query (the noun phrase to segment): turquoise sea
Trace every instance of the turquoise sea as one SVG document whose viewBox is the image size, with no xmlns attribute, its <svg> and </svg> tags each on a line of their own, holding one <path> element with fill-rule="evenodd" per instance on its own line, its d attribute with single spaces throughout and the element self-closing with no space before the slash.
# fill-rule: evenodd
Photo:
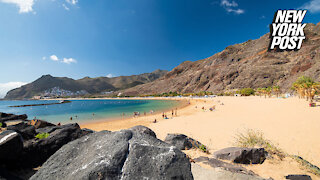
<svg viewBox="0 0 320 180">
<path fill-rule="evenodd" d="M 34 117 L 54 123 L 70 123 L 70 117 L 72 117 L 72 122 L 82 123 L 87 122 L 94 121 L 98 121 L 102 119 L 112 119 L 123 118 L 122 115 L 124 112 L 125 116 L 123 117 L 132 117 L 134 112 L 140 112 L 140 115 L 144 115 L 144 112 L 149 115 L 151 110 L 155 113 L 164 111 L 165 110 L 169 110 L 178 106 L 181 102 L 173 100 L 120 100 L 73 100 L 69 103 L 43 106 L 17 107 L 7 107 L 9 106 L 18 105 L 37 104 L 52 103 L 60 101 L 48 100 L 39 100 L 17 101 L 0 101 L 0 112 L 10 113 L 17 114 L 27 114 L 29 119 L 33 119 Z"/>
</svg>

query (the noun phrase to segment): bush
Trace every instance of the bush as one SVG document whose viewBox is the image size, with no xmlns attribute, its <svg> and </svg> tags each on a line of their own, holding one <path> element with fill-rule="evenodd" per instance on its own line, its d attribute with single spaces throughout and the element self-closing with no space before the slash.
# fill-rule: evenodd
<svg viewBox="0 0 320 180">
<path fill-rule="evenodd" d="M 35 137 L 39 139 L 43 139 L 48 138 L 50 134 L 48 133 L 40 133 L 35 136 Z"/>
<path fill-rule="evenodd" d="M 264 137 L 263 133 L 259 131 L 255 131 L 250 129 L 243 133 L 237 134 L 237 136 L 235 138 L 235 145 L 238 147 L 249 147 L 247 148 L 259 147 L 263 148 L 271 155 L 275 155 L 281 159 L 285 158 L 286 154 L 280 149 L 277 147 Z"/>
<path fill-rule="evenodd" d="M 200 150 L 206 153 L 208 152 L 206 146 L 202 145 L 199 147 Z"/>
<path fill-rule="evenodd" d="M 244 88 L 240 90 L 240 94 L 244 96 L 247 96 L 254 95 L 255 92 L 254 89 L 250 88 Z"/>
<path fill-rule="evenodd" d="M 3 125 L 4 124 L 0 123 L 0 128 L 3 126 Z"/>
</svg>

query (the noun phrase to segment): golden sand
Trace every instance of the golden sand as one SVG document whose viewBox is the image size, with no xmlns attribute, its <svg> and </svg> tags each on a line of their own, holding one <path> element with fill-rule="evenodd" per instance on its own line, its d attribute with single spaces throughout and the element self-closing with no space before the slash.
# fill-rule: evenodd
<svg viewBox="0 0 320 180">
<path fill-rule="evenodd" d="M 205 144 L 211 152 L 224 148 L 232 146 L 234 142 L 235 135 L 240 132 L 244 132 L 248 129 L 252 129 L 262 131 L 267 139 L 271 141 L 288 154 L 298 155 L 320 167 L 320 107 L 308 107 L 308 103 L 305 99 L 291 98 L 273 98 L 255 97 L 219 97 L 203 99 L 190 99 L 191 104 L 178 110 L 178 116 L 171 117 L 171 112 L 167 112 L 169 119 L 163 119 L 160 114 L 136 118 L 86 124 L 81 124 L 81 128 L 87 128 L 99 131 L 102 130 L 111 130 L 111 131 L 129 128 L 136 125 L 144 125 L 156 132 L 158 138 L 163 140 L 168 133 L 183 133 Z M 294 174 L 304 172 L 307 170 L 299 170 L 298 163 L 292 163 L 290 159 L 286 159 L 277 165 L 271 163 L 267 161 L 263 164 L 258 166 L 247 167 L 263 177 L 267 176 L 272 177 L 272 170 L 281 169 L 275 176 L 282 177 L 290 173 Z M 215 105 L 216 110 L 210 112 L 208 109 Z M 154 119 L 157 119 L 157 123 L 153 123 Z M 311 176 L 314 179 L 318 177 Z M 206 108 L 203 111 L 202 107 Z"/>
</svg>

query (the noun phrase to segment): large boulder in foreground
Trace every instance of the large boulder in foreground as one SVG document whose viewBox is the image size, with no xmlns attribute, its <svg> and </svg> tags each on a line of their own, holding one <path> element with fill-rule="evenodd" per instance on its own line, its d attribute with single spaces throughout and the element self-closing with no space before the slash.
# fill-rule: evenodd
<svg viewBox="0 0 320 180">
<path fill-rule="evenodd" d="M 206 150 L 206 146 L 205 146 L 201 143 L 200 142 L 189 137 L 183 134 L 167 134 L 166 139 L 165 137 L 165 142 L 169 144 L 173 145 L 179 149 L 182 150 L 187 150 L 193 148 L 201 148 L 202 145 L 204 148 L 204 150 Z"/>
<path fill-rule="evenodd" d="M 23 143 L 21 135 L 14 131 L 8 130 L 3 132 L 0 135 L 0 163 L 2 164 L 6 163 L 10 164 L 18 160 L 18 156 L 22 151 L 23 147 Z"/>
<path fill-rule="evenodd" d="M 24 142 L 24 150 L 21 159 L 21 163 L 23 167 L 36 167 L 40 165 L 45 162 L 48 158 L 64 145 L 74 140 L 84 136 L 91 132 L 86 131 L 82 131 L 79 125 L 76 123 L 74 124 L 69 124 L 61 126 L 51 126 L 44 129 L 38 129 L 36 132 L 49 133 L 49 137 L 41 139 L 35 138 Z"/>
<path fill-rule="evenodd" d="M 268 153 L 263 149 L 265 148 L 248 148 L 234 147 L 230 147 L 228 148 L 222 149 L 218 151 L 213 154 L 213 157 L 219 159 L 227 160 L 231 161 L 235 163 L 248 164 L 262 164 L 266 158 Z"/>
<path fill-rule="evenodd" d="M 178 149 L 154 137 L 155 134 L 148 128 L 139 126 L 128 130 L 123 130 L 115 132 L 103 131 L 94 133 L 81 138 L 67 144 L 60 149 L 47 160 L 36 174 L 31 177 L 31 180 L 42 179 L 79 179 L 126 179 L 124 180 L 147 179 L 153 180 L 160 179 L 179 179 L 192 180 L 191 165 L 185 154 Z"/>
<path fill-rule="evenodd" d="M 33 139 L 34 138 L 36 134 L 35 127 L 27 124 L 27 123 L 22 122 L 14 125 L 12 125 L 7 127 L 7 130 L 11 130 L 15 131 L 20 134 L 23 138 L 25 140 Z"/>
</svg>

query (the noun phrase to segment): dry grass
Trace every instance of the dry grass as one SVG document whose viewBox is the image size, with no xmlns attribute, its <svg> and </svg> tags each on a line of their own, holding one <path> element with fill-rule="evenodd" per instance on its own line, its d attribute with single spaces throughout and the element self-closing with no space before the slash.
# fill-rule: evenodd
<svg viewBox="0 0 320 180">
<path fill-rule="evenodd" d="M 265 138 L 263 133 L 261 131 L 251 130 L 253 129 L 249 129 L 242 133 L 238 133 L 235 138 L 235 145 L 238 147 L 249 147 L 264 148 L 269 154 L 272 157 L 276 156 L 277 157 L 281 160 L 286 157 L 286 155 L 281 149 L 277 147 L 269 140 Z"/>
<path fill-rule="evenodd" d="M 309 172 L 314 174 L 318 176 L 320 176 L 320 168 L 312 164 L 306 160 L 299 156 L 295 155 L 291 155 L 290 157 L 297 161 L 300 165 L 306 168 Z"/>
</svg>

